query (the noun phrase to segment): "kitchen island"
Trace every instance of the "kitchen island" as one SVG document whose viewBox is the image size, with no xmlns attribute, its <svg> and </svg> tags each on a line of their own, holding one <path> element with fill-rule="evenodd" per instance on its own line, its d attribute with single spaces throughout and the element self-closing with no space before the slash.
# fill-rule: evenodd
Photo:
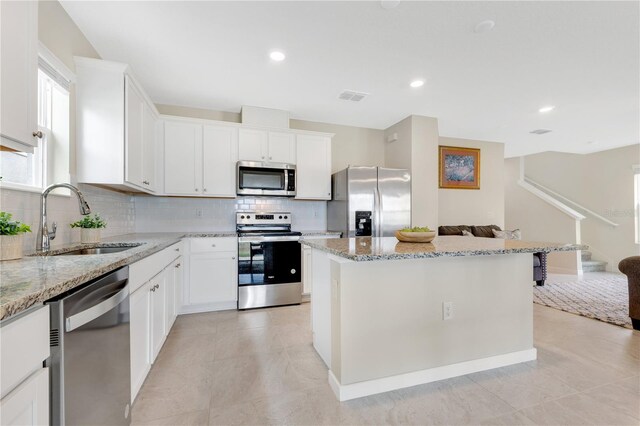
<svg viewBox="0 0 640 426">
<path fill-rule="evenodd" d="M 305 252 L 304 273 L 312 287 L 312 322 L 314 347 L 329 369 L 329 383 L 340 401 L 346 400 L 536 359 L 536 350 L 533 346 L 532 253 L 583 250 L 586 246 L 481 238 L 446 236 L 425 244 L 401 243 L 394 238 L 352 238 L 301 241 Z"/>
</svg>

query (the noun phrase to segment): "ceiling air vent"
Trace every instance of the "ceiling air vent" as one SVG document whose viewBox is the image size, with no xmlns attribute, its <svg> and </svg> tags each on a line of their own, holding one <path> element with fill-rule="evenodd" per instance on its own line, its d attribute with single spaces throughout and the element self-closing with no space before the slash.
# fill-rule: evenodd
<svg viewBox="0 0 640 426">
<path fill-rule="evenodd" d="M 352 91 L 353 90 L 345 90 L 340 94 L 338 98 L 341 100 L 351 101 L 356 102 L 358 102 L 365 98 L 365 97 L 369 95 L 368 93 Z"/>
<path fill-rule="evenodd" d="M 534 134 L 539 135 L 545 134 L 550 132 L 553 130 L 547 129 L 538 129 L 530 131 L 530 134 Z"/>
</svg>

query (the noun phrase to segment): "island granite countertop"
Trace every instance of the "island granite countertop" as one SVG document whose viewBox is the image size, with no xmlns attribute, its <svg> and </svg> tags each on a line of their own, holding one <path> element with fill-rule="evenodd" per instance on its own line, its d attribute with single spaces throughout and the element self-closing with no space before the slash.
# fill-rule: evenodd
<svg viewBox="0 0 640 426">
<path fill-rule="evenodd" d="M 505 254 L 587 250 L 588 246 L 584 245 L 541 242 L 532 242 L 516 240 L 459 236 L 438 236 L 430 243 L 408 243 L 400 242 L 394 237 L 362 237 L 350 238 L 301 240 L 300 244 L 354 261 L 394 260 L 428 258 L 442 257 L 473 256 Z"/>
</svg>

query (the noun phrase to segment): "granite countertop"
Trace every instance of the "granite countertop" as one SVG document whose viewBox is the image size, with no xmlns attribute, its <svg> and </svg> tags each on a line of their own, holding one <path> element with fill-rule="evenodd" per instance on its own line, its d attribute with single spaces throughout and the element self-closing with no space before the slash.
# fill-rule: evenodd
<svg viewBox="0 0 640 426">
<path fill-rule="evenodd" d="M 130 234 L 106 238 L 96 244 L 71 244 L 55 247 L 46 253 L 27 253 L 22 259 L 0 262 L 0 320 L 15 315 L 86 282 L 103 275 L 118 268 L 135 262 L 180 241 L 182 238 L 235 237 L 236 231 L 220 231 L 218 232 L 169 233 L 152 233 Z M 94 255 L 51 256 L 80 248 L 91 248 L 97 246 L 105 247 L 132 246 L 128 250 L 117 253 Z M 303 236 L 312 236 L 335 235 L 339 233 L 317 231 L 303 231 Z"/>
<path fill-rule="evenodd" d="M 307 236 L 310 237 L 332 236 L 341 236 L 342 233 L 339 231 L 299 231 L 301 232 L 303 237 Z"/>
<path fill-rule="evenodd" d="M 395 260 L 442 257 L 491 255 L 502 254 L 585 250 L 589 247 L 584 245 L 536 242 L 490 238 L 467 237 L 457 236 L 438 236 L 430 243 L 406 243 L 400 242 L 394 237 L 373 238 L 369 237 L 332 239 L 301 240 L 301 244 L 354 261 Z"/>
<path fill-rule="evenodd" d="M 53 248 L 46 255 L 42 253 L 29 253 L 21 259 L 0 262 L 0 320 L 19 313 L 88 281 L 103 275 L 122 266 L 130 264 L 159 251 L 186 238 L 211 237 L 236 237 L 236 232 L 221 232 L 203 233 L 158 233 L 130 234 L 114 237 L 105 238 L 98 244 L 71 244 Z M 61 253 L 80 248 L 90 248 L 97 246 L 135 246 L 127 250 L 117 253 L 93 255 L 50 256 L 54 254 Z"/>
</svg>

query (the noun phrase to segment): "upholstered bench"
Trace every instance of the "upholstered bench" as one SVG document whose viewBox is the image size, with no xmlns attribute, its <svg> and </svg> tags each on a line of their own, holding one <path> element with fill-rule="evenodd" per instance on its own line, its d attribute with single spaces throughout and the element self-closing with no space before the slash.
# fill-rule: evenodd
<svg viewBox="0 0 640 426">
<path fill-rule="evenodd" d="M 438 235 L 464 235 L 463 231 L 467 231 L 464 233 L 469 233 L 475 237 L 490 238 L 495 238 L 493 231 L 501 231 L 500 227 L 496 225 L 477 226 L 460 225 L 456 226 L 438 226 Z M 533 279 L 538 286 L 543 286 L 547 276 L 547 253 L 542 252 L 533 254 Z"/>
</svg>

